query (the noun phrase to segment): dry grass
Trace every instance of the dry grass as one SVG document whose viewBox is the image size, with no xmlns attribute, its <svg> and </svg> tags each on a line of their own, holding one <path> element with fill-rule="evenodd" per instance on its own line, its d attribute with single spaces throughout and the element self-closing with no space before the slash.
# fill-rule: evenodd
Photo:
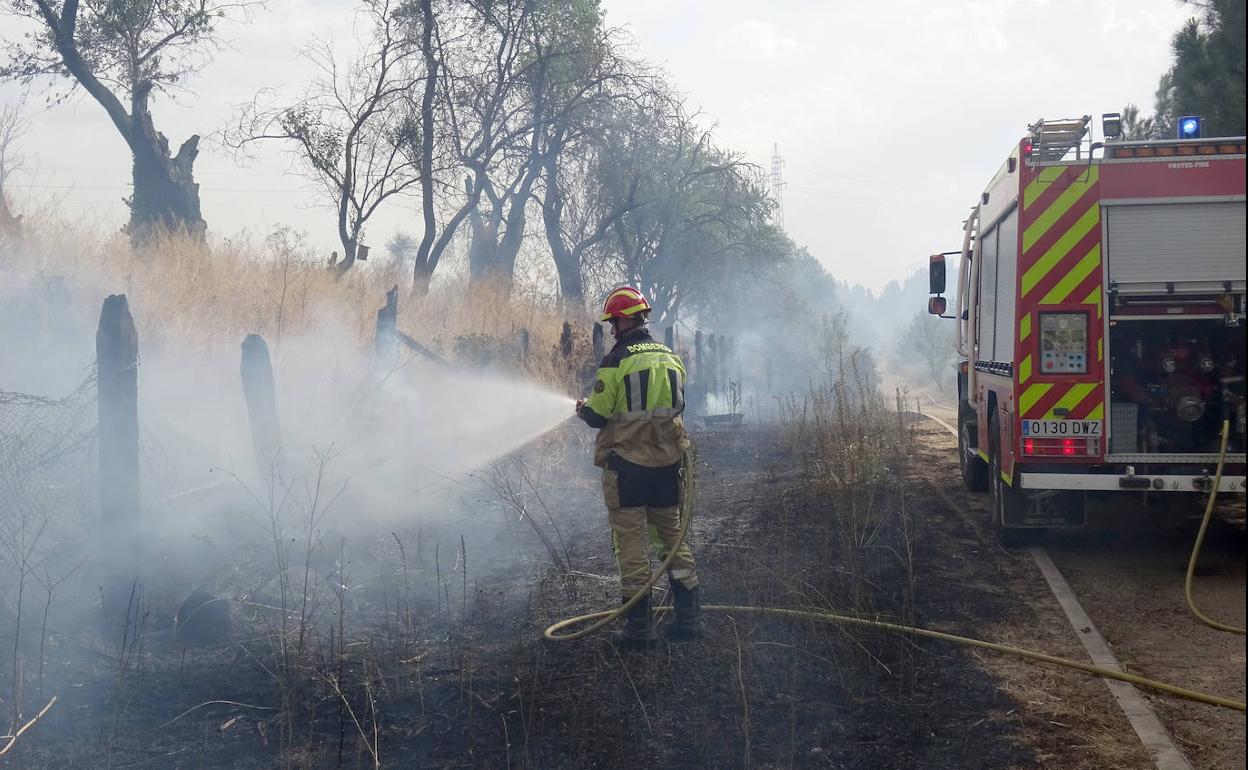
<svg viewBox="0 0 1248 770">
<path fill-rule="evenodd" d="M 171 235 L 137 252 L 122 235 L 106 236 L 64 223 L 35 223 L 17 240 L 0 238 L 0 300 L 4 361 L 27 362 L 50 356 L 73 377 L 90 362 L 92 338 L 104 297 L 125 292 L 139 333 L 141 356 L 203 361 L 206 370 L 236 370 L 240 343 L 250 333 L 263 335 L 278 360 L 285 342 L 290 352 L 325 345 L 358 352 L 363 363 L 372 357 L 377 312 L 391 286 L 399 286 L 398 329 L 445 359 L 496 369 L 570 393 L 580 388 L 583 367 L 591 360 L 589 314 L 566 310 L 544 287 L 519 283 L 508 293 L 451 276 L 437 283 L 426 297 L 410 296 L 407 276 L 378 260 L 336 279 L 300 237 L 280 230 L 260 244 L 226 241 L 203 243 Z M 308 734 L 309 707 L 328 693 L 349 741 L 352 726 L 372 765 L 379 763 L 376 702 L 381 696 L 380 662 L 370 646 L 362 664 L 352 654 L 347 612 L 355 614 L 340 553 L 337 573 L 323 568 L 315 576 L 311 558 L 321 550 L 325 504 L 314 495 L 324 474 L 324 459 L 310 476 L 311 500 L 301 500 L 292 479 L 283 487 L 261 491 L 261 521 L 271 532 L 275 598 L 267 608 L 245 603 L 258 641 L 271 643 L 270 653 L 245 654 L 272 673 L 279 696 L 284 763 L 290 757 L 296 735 Z M 37 579 L 46 595 L 44 611 L 59 580 L 23 562 L 19 575 L 0 563 L 0 596 L 7 596 L 13 576 L 28 594 Z M 401 555 L 402 631 L 393 658 L 408 653 L 414 637 L 410 571 L 405 551 Z M 458 613 L 462 619 L 469 613 L 468 543 L 461 536 L 455 562 Z M 124 636 L 118 652 L 118 691 L 141 658 L 144 634 Z M 544 512 L 535 474 L 547 472 L 543 462 L 520 468 L 520 479 L 530 487 L 515 494 Z M 11 707 L 32 701 L 17 691 L 25 679 L 20 659 L 13 661 L 0 680 L 12 679 Z M 450 617 L 451 589 L 441 573 L 447 566 L 445 552 L 437 569 L 439 603 Z M 0 500 L 0 546 L 9 541 L 14 523 Z M 32 389 L 45 387 L 37 372 L 20 380 Z M 573 325 L 570 352 L 563 343 L 565 320 Z M 286 512 L 262 503 L 289 499 Z M 6 727 L 20 725 L 17 713 L 3 717 Z M 134 631 L 142 624 L 128 621 L 123 629 Z M 559 536 L 546 510 L 552 533 Z"/>
<path fill-rule="evenodd" d="M 531 378 L 553 385 L 570 382 L 566 366 L 550 353 L 558 349 L 565 319 L 572 322 L 576 335 L 573 358 L 587 357 L 590 319 L 585 312 L 566 312 L 547 287 L 519 284 L 510 293 L 470 286 L 465 279 L 453 276 L 442 279 L 426 297 L 409 296 L 410 277 L 379 259 L 336 279 L 301 236 L 280 228 L 260 244 L 227 240 L 202 243 L 171 234 L 136 252 L 123 235 L 103 236 L 67 223 L 49 223 L 26 230 L 20 239 L 0 240 L 0 303 L 17 297 L 46 296 L 58 314 L 67 314 L 82 325 L 94 321 L 106 294 L 127 293 L 145 353 L 160 352 L 171 347 L 189 348 L 206 357 L 236 356 L 239 343 L 249 333 L 259 333 L 277 350 L 285 337 L 323 333 L 337 342 L 371 347 L 377 313 L 390 286 L 400 286 L 399 329 L 447 359 L 471 354 L 479 360 L 506 356 L 518 360 Z M 521 329 L 528 331 L 528 356 L 520 361 Z"/>
<path fill-rule="evenodd" d="M 786 593 L 805 605 L 868 618 L 883 618 L 909 625 L 915 623 L 915 551 L 917 535 L 901 472 L 909 460 L 914 434 L 904 412 L 904 393 L 898 392 L 894 403 L 889 403 L 874 383 L 874 374 L 858 355 L 841 344 L 833 347 L 828 379 L 823 384 L 779 402 L 781 445 L 799 468 L 802 484 L 789 498 L 779 501 L 782 528 L 786 531 L 802 515 L 813 516 L 802 539 L 816 543 L 812 551 L 835 565 L 835 578 L 818 585 L 810 584 L 800 570 L 780 582 Z M 913 691 L 915 670 L 912 645 L 906 640 L 855 627 L 824 630 L 846 644 L 844 654 L 865 656 L 866 666 L 877 666 L 898 683 L 897 697 L 905 698 Z"/>
</svg>

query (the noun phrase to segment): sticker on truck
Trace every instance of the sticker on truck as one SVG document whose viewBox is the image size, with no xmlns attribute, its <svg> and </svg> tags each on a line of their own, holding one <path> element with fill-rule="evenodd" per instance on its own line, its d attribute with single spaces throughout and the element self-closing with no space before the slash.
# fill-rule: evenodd
<svg viewBox="0 0 1248 770">
<path fill-rule="evenodd" d="M 1103 421 L 1095 420 L 1061 419 L 1047 420 L 1022 420 L 1022 435 L 1036 437 L 1100 437 L 1102 433 Z"/>
</svg>

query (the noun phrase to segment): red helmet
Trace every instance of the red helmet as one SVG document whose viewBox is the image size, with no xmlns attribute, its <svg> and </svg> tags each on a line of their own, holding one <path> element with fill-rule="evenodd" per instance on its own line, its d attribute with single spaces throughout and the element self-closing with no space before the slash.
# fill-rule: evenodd
<svg viewBox="0 0 1248 770">
<path fill-rule="evenodd" d="M 652 309 L 645 297 L 635 288 L 626 286 L 615 289 L 605 300 L 602 317 L 599 321 L 605 322 L 613 318 L 626 318 L 641 313 L 648 312 Z"/>
</svg>

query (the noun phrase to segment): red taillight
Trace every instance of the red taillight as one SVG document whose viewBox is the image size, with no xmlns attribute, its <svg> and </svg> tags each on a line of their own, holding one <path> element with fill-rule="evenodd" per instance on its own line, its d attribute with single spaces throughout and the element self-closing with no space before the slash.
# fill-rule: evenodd
<svg viewBox="0 0 1248 770">
<path fill-rule="evenodd" d="M 1036 458 L 1053 457 L 1074 458 L 1084 456 L 1098 456 L 1100 448 L 1099 440 L 1092 438 L 1036 438 L 1028 436 L 1021 439 L 1022 455 Z"/>
<path fill-rule="evenodd" d="M 1033 150 L 1033 144 L 1029 141 L 1025 141 L 1022 145 L 1022 154 L 1025 156 L 1030 156 Z"/>
</svg>

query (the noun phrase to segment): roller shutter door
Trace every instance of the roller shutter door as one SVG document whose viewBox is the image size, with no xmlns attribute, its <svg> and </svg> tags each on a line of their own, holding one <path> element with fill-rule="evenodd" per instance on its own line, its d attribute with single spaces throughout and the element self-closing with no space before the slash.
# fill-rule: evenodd
<svg viewBox="0 0 1248 770">
<path fill-rule="evenodd" d="M 1174 203 L 1106 206 L 1105 211 L 1107 226 L 1107 259 L 1110 283 L 1122 292 L 1166 291 L 1166 283 L 1174 284 L 1175 291 L 1216 289 L 1229 280 L 1239 288 L 1244 286 L 1246 249 L 1245 202 L 1228 202 Z"/>
</svg>

